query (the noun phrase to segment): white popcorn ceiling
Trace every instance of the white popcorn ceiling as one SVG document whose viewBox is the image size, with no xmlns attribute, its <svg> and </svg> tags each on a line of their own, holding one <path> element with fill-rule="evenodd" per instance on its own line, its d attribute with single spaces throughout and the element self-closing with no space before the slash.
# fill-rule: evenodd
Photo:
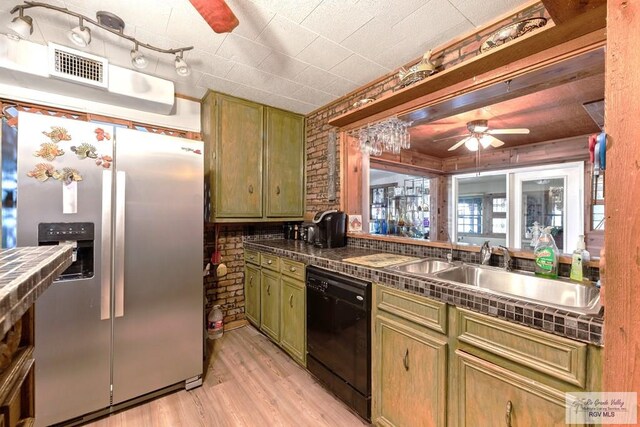
<svg viewBox="0 0 640 427">
<path fill-rule="evenodd" d="M 215 34 L 187 0 L 109 0 L 43 0 L 50 4 L 66 8 L 93 18 L 98 10 L 106 10 L 123 18 L 126 24 L 124 32 L 144 42 L 164 48 L 195 46 L 183 56 L 193 69 L 189 77 L 177 77 L 171 56 L 141 49 L 151 62 L 143 72 L 174 81 L 177 93 L 198 98 L 211 89 L 303 114 L 310 112 L 422 55 L 425 51 L 480 26 L 526 2 L 520 0 L 226 0 L 241 23 L 231 34 Z M 43 44 L 49 41 L 77 48 L 67 39 L 66 32 L 79 23 L 74 18 L 49 10 L 34 8 L 26 12 L 34 18 L 34 32 L 30 40 Z M 130 57 L 131 43 L 99 29 L 92 29 L 93 40 L 85 51 L 105 57 L 115 65 L 131 68 Z M 0 0 L 0 32 L 6 32 L 6 25 L 14 17 L 8 13 L 20 1 Z"/>
</svg>

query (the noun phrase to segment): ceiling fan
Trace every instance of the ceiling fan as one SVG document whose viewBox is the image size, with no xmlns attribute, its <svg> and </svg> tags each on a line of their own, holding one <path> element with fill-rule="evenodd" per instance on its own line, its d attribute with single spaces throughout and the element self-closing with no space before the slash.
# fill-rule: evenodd
<svg viewBox="0 0 640 427">
<path fill-rule="evenodd" d="M 531 132 L 526 128 L 490 129 L 487 120 L 475 120 L 467 123 L 467 128 L 470 134 L 449 148 L 448 151 L 453 151 L 463 145 L 470 151 L 477 151 L 481 145 L 482 148 L 487 148 L 488 146 L 497 147 L 504 145 L 504 142 L 492 135 L 511 134 L 528 134 Z"/>
<path fill-rule="evenodd" d="M 238 19 L 226 3 L 225 0 L 190 0 L 190 2 L 202 16 L 212 29 L 217 33 L 222 33 L 231 32 L 239 23 Z"/>
</svg>

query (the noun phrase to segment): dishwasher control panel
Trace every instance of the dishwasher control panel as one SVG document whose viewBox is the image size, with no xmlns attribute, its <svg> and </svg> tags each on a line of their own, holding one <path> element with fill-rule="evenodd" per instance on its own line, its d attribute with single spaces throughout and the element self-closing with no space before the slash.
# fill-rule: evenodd
<svg viewBox="0 0 640 427">
<path fill-rule="evenodd" d="M 307 287 L 322 293 L 326 292 L 327 288 L 328 288 L 329 284 L 327 281 L 317 277 L 308 277 L 307 282 Z"/>
</svg>

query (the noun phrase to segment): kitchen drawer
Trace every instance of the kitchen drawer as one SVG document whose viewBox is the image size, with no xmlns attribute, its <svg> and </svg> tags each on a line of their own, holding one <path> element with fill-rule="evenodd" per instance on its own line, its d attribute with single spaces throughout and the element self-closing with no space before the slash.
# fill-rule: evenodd
<svg viewBox="0 0 640 427">
<path fill-rule="evenodd" d="M 304 281 L 305 279 L 305 264 L 287 259 L 285 258 L 281 258 L 281 274 Z"/>
<path fill-rule="evenodd" d="M 244 256 L 245 262 L 250 263 L 257 265 L 260 265 L 260 253 L 257 251 L 249 249 L 244 249 Z"/>
<path fill-rule="evenodd" d="M 469 345 L 525 366 L 542 373 L 583 388 L 585 388 L 587 363 L 587 344 L 574 341 L 561 337 L 462 309 L 458 309 L 458 341 Z"/>
<path fill-rule="evenodd" d="M 446 303 L 436 301 L 401 290 L 381 285 L 376 285 L 376 302 L 379 313 L 386 312 L 394 315 L 443 334 L 447 334 L 447 307 Z"/>
<path fill-rule="evenodd" d="M 261 253 L 260 260 L 260 264 L 262 267 L 276 271 L 279 271 L 279 258 L 276 256 L 271 254 Z"/>
</svg>

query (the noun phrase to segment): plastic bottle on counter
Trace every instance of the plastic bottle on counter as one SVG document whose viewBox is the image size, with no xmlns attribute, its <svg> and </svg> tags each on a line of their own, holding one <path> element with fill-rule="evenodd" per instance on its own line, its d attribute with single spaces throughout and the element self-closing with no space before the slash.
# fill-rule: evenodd
<svg viewBox="0 0 640 427">
<path fill-rule="evenodd" d="M 224 331 L 223 316 L 222 311 L 219 305 L 215 305 L 210 312 L 208 316 L 207 327 L 207 333 L 209 339 L 217 339 L 222 337 Z"/>
<path fill-rule="evenodd" d="M 551 227 L 547 227 L 542 229 L 539 239 L 534 250 L 535 262 L 535 274 L 547 277 L 554 278 L 558 278 L 558 250 L 553 237 L 551 234 Z"/>
</svg>

